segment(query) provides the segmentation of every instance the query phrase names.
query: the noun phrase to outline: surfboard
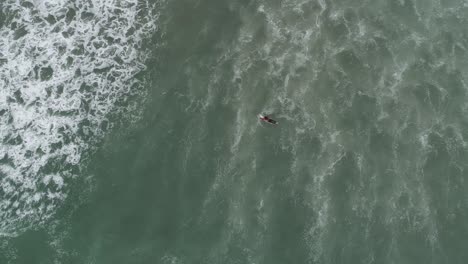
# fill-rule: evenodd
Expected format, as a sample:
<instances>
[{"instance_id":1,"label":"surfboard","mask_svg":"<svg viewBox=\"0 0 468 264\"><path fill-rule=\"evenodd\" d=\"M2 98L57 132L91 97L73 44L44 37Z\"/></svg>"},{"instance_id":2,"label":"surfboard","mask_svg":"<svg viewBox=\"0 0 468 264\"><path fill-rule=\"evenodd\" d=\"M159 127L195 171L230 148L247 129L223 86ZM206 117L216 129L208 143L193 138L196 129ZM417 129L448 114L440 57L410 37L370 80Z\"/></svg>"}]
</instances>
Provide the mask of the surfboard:
<instances>
[{"instance_id":1,"label":"surfboard","mask_svg":"<svg viewBox=\"0 0 468 264\"><path fill-rule=\"evenodd\" d=\"M264 122L267 123L274 125L278 125L276 124L280 123L270 118L268 119L271 121L268 121L264 119L265 117L264 115L260 114L259 115L259 119Z\"/></svg>"}]
</instances>

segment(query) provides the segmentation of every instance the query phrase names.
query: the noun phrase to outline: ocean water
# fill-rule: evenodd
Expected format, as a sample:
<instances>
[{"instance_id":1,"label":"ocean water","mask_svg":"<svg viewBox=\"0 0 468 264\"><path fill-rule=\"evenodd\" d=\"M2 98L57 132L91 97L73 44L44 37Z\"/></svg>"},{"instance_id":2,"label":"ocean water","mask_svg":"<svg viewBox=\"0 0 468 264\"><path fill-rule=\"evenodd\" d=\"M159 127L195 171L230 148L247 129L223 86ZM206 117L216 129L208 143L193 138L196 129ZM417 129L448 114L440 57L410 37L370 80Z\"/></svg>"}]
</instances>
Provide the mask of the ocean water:
<instances>
[{"instance_id":1,"label":"ocean water","mask_svg":"<svg viewBox=\"0 0 468 264\"><path fill-rule=\"evenodd\" d=\"M271 264L290 263L462 264L468 261L468 4L462 0L363 0L359 1L317 0L1 0L0 11L0 264L53 263ZM280 123L276 127L258 121L258 113L268 113Z\"/></svg>"}]
</instances>

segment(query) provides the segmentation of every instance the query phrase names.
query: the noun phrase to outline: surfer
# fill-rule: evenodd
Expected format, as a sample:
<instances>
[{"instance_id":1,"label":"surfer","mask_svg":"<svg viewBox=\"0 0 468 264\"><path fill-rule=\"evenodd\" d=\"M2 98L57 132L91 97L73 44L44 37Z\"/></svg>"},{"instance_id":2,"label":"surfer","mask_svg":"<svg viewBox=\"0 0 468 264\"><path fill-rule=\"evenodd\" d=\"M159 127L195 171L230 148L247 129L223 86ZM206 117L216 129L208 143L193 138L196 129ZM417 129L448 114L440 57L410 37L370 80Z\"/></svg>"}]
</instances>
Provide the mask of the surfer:
<instances>
[{"instance_id":1,"label":"surfer","mask_svg":"<svg viewBox=\"0 0 468 264\"><path fill-rule=\"evenodd\" d=\"M272 119L266 115L264 115L260 114L259 116L260 120L265 121L263 122L267 122L271 124L276 124L274 125L278 124L278 122Z\"/></svg>"}]
</instances>

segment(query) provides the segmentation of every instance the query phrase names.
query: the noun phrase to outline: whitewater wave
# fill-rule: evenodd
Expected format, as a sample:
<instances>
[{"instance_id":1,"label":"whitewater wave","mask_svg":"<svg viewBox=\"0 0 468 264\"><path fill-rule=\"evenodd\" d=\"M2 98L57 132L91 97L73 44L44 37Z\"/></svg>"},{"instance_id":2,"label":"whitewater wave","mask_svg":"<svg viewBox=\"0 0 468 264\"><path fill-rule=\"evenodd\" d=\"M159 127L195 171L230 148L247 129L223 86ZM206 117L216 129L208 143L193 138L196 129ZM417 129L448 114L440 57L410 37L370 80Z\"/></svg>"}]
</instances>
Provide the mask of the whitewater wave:
<instances>
[{"instance_id":1,"label":"whitewater wave","mask_svg":"<svg viewBox=\"0 0 468 264\"><path fill-rule=\"evenodd\" d=\"M0 29L0 105L0 211L0 234L6 235L13 234L34 224L40 224L47 220L67 196L67 187L74 178L78 176L85 155L114 124L108 120L110 114L122 115L135 109L136 103L131 100L136 95L143 99L144 90L134 75L143 70L147 54L141 51L143 39L156 30L157 16L147 2L136 0L53 0L29 1L7 0L2 5L2 14L6 19Z\"/></svg>"}]
</instances>

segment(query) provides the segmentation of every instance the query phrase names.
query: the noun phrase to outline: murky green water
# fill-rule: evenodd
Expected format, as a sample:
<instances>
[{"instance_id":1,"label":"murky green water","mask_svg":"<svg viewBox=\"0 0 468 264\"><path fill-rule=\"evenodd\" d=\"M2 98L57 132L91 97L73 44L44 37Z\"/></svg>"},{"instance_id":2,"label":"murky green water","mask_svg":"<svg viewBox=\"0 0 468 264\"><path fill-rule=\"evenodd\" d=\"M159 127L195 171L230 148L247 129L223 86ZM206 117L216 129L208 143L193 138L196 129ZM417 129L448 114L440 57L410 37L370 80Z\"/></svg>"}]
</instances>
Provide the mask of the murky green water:
<instances>
[{"instance_id":1,"label":"murky green water","mask_svg":"<svg viewBox=\"0 0 468 264\"><path fill-rule=\"evenodd\" d=\"M5 91L0 94L0 134L4 143L0 149L0 197L1 219L0 263L224 263L400 263L465 263L468 256L465 246L468 241L468 143L468 85L468 27L468 8L462 0L442 1L403 0L399 1L247 1L208 0L138 1L61 1L29 2L16 9L7 0L1 18L0 79ZM279 123L278 127L258 122L258 113L269 113Z\"/></svg>"}]
</instances>

